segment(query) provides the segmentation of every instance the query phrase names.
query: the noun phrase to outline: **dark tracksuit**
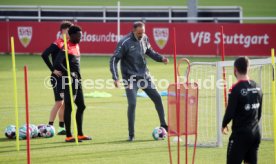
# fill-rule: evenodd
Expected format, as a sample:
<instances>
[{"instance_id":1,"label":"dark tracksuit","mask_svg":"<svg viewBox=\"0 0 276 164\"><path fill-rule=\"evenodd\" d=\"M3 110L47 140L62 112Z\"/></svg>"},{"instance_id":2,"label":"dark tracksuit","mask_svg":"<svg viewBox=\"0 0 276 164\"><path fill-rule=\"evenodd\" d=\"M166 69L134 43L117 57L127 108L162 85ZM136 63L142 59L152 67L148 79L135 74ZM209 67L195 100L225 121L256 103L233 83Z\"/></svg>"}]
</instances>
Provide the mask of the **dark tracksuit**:
<instances>
[{"instance_id":1,"label":"dark tracksuit","mask_svg":"<svg viewBox=\"0 0 276 164\"><path fill-rule=\"evenodd\" d=\"M82 136L83 134L82 128L83 118L83 113L86 107L84 101L83 93L82 88L81 82L80 67L80 55L79 51L78 44L74 44L70 42L68 42L68 53L70 69L71 70L72 84L73 95L74 101L77 107L76 118L77 125L78 131L78 135ZM64 102L65 104L64 119L66 130L66 134L67 138L72 136L71 131L71 114L72 110L71 105L69 88L67 75L67 70L65 57L65 53L64 51L60 51L55 61L54 67L58 70L62 71L63 77L62 76L63 82L62 87L65 88L64 93Z\"/></svg>"},{"instance_id":2,"label":"dark tracksuit","mask_svg":"<svg viewBox=\"0 0 276 164\"><path fill-rule=\"evenodd\" d=\"M140 41L136 39L133 33L131 32L121 40L118 44L113 56L111 57L110 62L110 70L112 74L112 78L115 80L119 80L117 67L117 63L121 60L121 71L123 80L128 81L128 84L125 84L125 89L127 97L128 103L128 122L129 136L134 136L135 109L136 107L136 98L137 92L139 88L143 89L153 102L154 102L156 110L157 110L161 126L167 126L165 119L164 111L162 101L160 96L151 80L145 57L146 55L158 62L163 62L163 57L157 53L152 49L147 36L145 35ZM131 78L135 80L132 84L130 85Z\"/></svg>"},{"instance_id":3,"label":"dark tracksuit","mask_svg":"<svg viewBox=\"0 0 276 164\"><path fill-rule=\"evenodd\" d=\"M55 60L57 56L57 55L62 48L63 46L63 41L62 39L58 39L53 43L43 52L41 56L46 64L52 73L55 70L53 65L54 65ZM63 96L62 98L61 93L63 93L63 91L61 87L61 78L56 76L55 74L51 73L51 85L52 83L54 93L55 101L59 101L63 100ZM51 62L49 57L51 54Z\"/></svg>"},{"instance_id":4,"label":"dark tracksuit","mask_svg":"<svg viewBox=\"0 0 276 164\"><path fill-rule=\"evenodd\" d=\"M257 164L257 153L258 149L261 139L261 135L259 123L261 117L262 109L262 97L263 95L260 87L252 80L248 81L238 81L230 90L228 104L222 125L223 129L232 119L232 133L230 137L227 152L227 164L241 164L242 161L252 164Z\"/></svg>"}]
</instances>

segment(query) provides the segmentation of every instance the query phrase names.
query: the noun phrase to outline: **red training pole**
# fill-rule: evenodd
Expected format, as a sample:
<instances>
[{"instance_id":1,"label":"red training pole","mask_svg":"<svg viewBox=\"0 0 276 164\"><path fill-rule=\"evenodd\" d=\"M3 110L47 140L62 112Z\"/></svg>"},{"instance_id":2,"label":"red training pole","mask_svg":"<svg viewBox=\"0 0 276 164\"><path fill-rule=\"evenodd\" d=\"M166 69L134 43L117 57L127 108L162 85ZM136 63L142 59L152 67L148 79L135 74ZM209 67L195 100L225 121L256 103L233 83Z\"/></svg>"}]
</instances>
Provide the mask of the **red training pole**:
<instances>
[{"instance_id":1,"label":"red training pole","mask_svg":"<svg viewBox=\"0 0 276 164\"><path fill-rule=\"evenodd\" d=\"M178 141L177 147L177 151L178 155L177 156L178 164L180 164L180 110L179 101L180 103L179 96L179 91L180 89L178 83L177 67L176 56L176 31L174 26L173 31L173 36L174 52L174 71L175 85L176 101L176 108L177 124L177 128L178 138L177 143Z\"/></svg>"},{"instance_id":2,"label":"red training pole","mask_svg":"<svg viewBox=\"0 0 276 164\"><path fill-rule=\"evenodd\" d=\"M186 164L188 164L188 93L189 81L188 83L189 76L189 72L187 75L187 79L185 89L185 134L186 132L185 139L185 156Z\"/></svg>"},{"instance_id":3,"label":"red training pole","mask_svg":"<svg viewBox=\"0 0 276 164\"><path fill-rule=\"evenodd\" d=\"M177 68L176 53L176 41L175 36L176 38L175 29L174 27L173 29L173 40L174 54L173 53L174 57L174 78L176 85L178 82L177 72Z\"/></svg>"},{"instance_id":4,"label":"red training pole","mask_svg":"<svg viewBox=\"0 0 276 164\"><path fill-rule=\"evenodd\" d=\"M224 61L225 59L225 54L224 39L223 40L224 31L223 26L221 26L221 60ZM224 88L224 98L225 110L227 106L227 98L226 83L226 74L225 67L223 67L223 72Z\"/></svg>"},{"instance_id":5,"label":"red training pole","mask_svg":"<svg viewBox=\"0 0 276 164\"><path fill-rule=\"evenodd\" d=\"M30 132L29 123L29 100L28 89L29 91L28 84L28 68L25 64L24 68L24 72L25 88L25 95L26 111L26 118L27 134L26 140L27 142L27 163L29 164L31 163L30 156L30 135L29 130Z\"/></svg>"},{"instance_id":6,"label":"red training pole","mask_svg":"<svg viewBox=\"0 0 276 164\"><path fill-rule=\"evenodd\" d=\"M199 94L198 87L197 83L195 83L197 86L197 91L196 106L196 129L194 146L193 159L192 164L194 164L196 152L197 144L198 129L198 96Z\"/></svg>"}]
</instances>

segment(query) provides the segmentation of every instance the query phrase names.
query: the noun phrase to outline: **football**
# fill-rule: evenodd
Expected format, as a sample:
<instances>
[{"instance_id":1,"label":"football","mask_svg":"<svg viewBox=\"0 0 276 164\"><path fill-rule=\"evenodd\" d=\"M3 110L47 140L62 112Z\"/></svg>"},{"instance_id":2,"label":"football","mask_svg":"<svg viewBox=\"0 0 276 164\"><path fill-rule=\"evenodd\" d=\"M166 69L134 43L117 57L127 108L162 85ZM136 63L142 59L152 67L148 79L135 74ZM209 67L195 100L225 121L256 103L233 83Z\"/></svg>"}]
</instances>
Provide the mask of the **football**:
<instances>
[{"instance_id":1,"label":"football","mask_svg":"<svg viewBox=\"0 0 276 164\"><path fill-rule=\"evenodd\" d=\"M13 125L8 125L5 130L5 136L10 139L15 139L16 137L16 127Z\"/></svg>"},{"instance_id":2,"label":"football","mask_svg":"<svg viewBox=\"0 0 276 164\"><path fill-rule=\"evenodd\" d=\"M22 126L19 128L19 139L26 139L27 137L27 128L26 124ZM29 134L31 139L31 134L32 130L30 129L32 129L30 125L29 128Z\"/></svg>"},{"instance_id":3,"label":"football","mask_svg":"<svg viewBox=\"0 0 276 164\"><path fill-rule=\"evenodd\" d=\"M36 125L32 124L30 124L31 133L31 137L34 138L38 137L38 129Z\"/></svg>"},{"instance_id":4,"label":"football","mask_svg":"<svg viewBox=\"0 0 276 164\"><path fill-rule=\"evenodd\" d=\"M54 136L55 134L55 130L54 126L48 125L46 127L46 132L45 136L46 138L50 138Z\"/></svg>"},{"instance_id":5,"label":"football","mask_svg":"<svg viewBox=\"0 0 276 164\"><path fill-rule=\"evenodd\" d=\"M37 126L38 130L38 137L44 137L46 133L46 126L48 125L42 124L41 124Z\"/></svg>"},{"instance_id":6,"label":"football","mask_svg":"<svg viewBox=\"0 0 276 164\"><path fill-rule=\"evenodd\" d=\"M166 138L167 137L167 133L165 129L162 127L158 127L154 128L154 129L152 133L152 137L153 135L154 140L162 140Z\"/></svg>"},{"instance_id":7,"label":"football","mask_svg":"<svg viewBox=\"0 0 276 164\"><path fill-rule=\"evenodd\" d=\"M54 136L55 134L55 130L54 126L42 124L40 125L38 125L38 133L39 131L38 136L41 137L50 138Z\"/></svg>"}]
</instances>

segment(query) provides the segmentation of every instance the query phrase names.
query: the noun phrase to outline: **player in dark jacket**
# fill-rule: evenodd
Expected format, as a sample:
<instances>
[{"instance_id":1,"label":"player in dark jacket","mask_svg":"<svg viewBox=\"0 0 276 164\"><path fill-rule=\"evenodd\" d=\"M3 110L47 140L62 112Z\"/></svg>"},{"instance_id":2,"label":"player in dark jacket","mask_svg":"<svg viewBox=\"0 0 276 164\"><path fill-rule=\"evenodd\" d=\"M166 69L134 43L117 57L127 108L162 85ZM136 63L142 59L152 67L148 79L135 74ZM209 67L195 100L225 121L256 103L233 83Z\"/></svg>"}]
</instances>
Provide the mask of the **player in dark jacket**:
<instances>
[{"instance_id":1,"label":"player in dark jacket","mask_svg":"<svg viewBox=\"0 0 276 164\"><path fill-rule=\"evenodd\" d=\"M119 79L117 67L117 63L121 60L121 71L123 80L129 84L124 84L128 101L128 119L129 137L128 141L134 141L134 124L135 118L136 98L137 92L139 88L142 88L154 103L158 114L161 126L167 130L167 125L165 119L164 111L162 102L161 97L157 91L154 85L151 81L151 77L148 68L147 69L146 55L150 57L154 60L158 62L168 63L168 59L160 55L152 49L147 36L145 34L145 27L144 23L140 22L135 22L133 26L133 31L123 38L118 44L114 54L110 60L110 69L115 86L119 88Z\"/></svg>"},{"instance_id":2,"label":"player in dark jacket","mask_svg":"<svg viewBox=\"0 0 276 164\"><path fill-rule=\"evenodd\" d=\"M74 101L77 107L76 116L76 120L78 132L78 139L79 141L84 140L91 140L92 138L84 135L82 130L83 118L83 114L86 107L84 101L83 93L82 88L81 82L80 65L80 57L79 44L81 37L81 28L78 26L71 26L68 31L70 38L67 45L68 45L68 55L70 68L71 72L72 82L69 83L67 76L68 76L65 57L65 53L64 51L60 51L55 61L54 68L62 72L62 88L65 88L64 93L64 100L65 106L64 117L66 132L66 137L65 141L68 142L75 142L75 138L72 137L71 130L71 113L72 111L70 98L69 85L72 85Z\"/></svg>"},{"instance_id":3,"label":"player in dark jacket","mask_svg":"<svg viewBox=\"0 0 276 164\"><path fill-rule=\"evenodd\" d=\"M48 125L53 125L58 111L59 113L59 124L58 135L65 135L64 120L64 115L63 96L63 92L61 88L61 72L57 70L54 69L53 63L54 63L58 53L63 47L64 42L63 41L62 34L66 34L68 37L68 30L72 25L72 23L68 21L63 21L60 26L60 37L55 41L43 52L41 56L51 72L51 83L53 88L55 100L55 104L52 109L50 115L49 121ZM51 61L50 59L51 56Z\"/></svg>"},{"instance_id":4,"label":"player in dark jacket","mask_svg":"<svg viewBox=\"0 0 276 164\"><path fill-rule=\"evenodd\" d=\"M232 119L232 133L230 137L227 152L227 164L241 164L243 160L245 163L256 164L257 162L257 153L258 149L261 139L260 127L259 123L261 118L262 110L262 97L263 95L260 87L254 81L249 79L248 73L249 65L249 61L247 57L240 57L235 60L234 65L234 73L238 81L237 83L233 85L229 92L229 97L228 104L222 125L222 133L227 135L228 129L227 125Z\"/></svg>"}]
</instances>

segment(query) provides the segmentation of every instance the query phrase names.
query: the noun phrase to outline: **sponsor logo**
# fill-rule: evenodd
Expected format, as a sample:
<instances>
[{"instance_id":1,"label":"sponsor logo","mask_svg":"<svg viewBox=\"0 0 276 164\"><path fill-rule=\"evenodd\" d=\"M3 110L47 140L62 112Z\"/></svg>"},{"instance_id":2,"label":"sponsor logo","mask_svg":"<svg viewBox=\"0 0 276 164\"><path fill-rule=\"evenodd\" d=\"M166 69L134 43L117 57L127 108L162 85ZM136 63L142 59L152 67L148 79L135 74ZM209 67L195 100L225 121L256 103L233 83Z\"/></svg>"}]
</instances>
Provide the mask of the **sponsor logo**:
<instances>
[{"instance_id":1,"label":"sponsor logo","mask_svg":"<svg viewBox=\"0 0 276 164\"><path fill-rule=\"evenodd\" d=\"M259 90L260 92L260 88L248 88L247 91L251 91L253 93L258 93Z\"/></svg>"},{"instance_id":2,"label":"sponsor logo","mask_svg":"<svg viewBox=\"0 0 276 164\"><path fill-rule=\"evenodd\" d=\"M254 104L246 104L245 106L245 110L248 111L251 109L259 109L260 105L260 103L256 103Z\"/></svg>"},{"instance_id":3,"label":"sponsor logo","mask_svg":"<svg viewBox=\"0 0 276 164\"><path fill-rule=\"evenodd\" d=\"M117 43L118 39L116 38L118 38L117 34L111 32L104 34L98 34L92 33L85 31L83 31L81 37L81 42L85 42L100 43L104 42L107 43ZM56 35L56 37L57 39L61 37L61 33L59 30ZM123 38L124 35L120 35L120 39Z\"/></svg>"},{"instance_id":4,"label":"sponsor logo","mask_svg":"<svg viewBox=\"0 0 276 164\"><path fill-rule=\"evenodd\" d=\"M18 37L21 43L25 48L30 44L32 37L32 27L30 26L19 26L17 29L18 33Z\"/></svg>"},{"instance_id":5,"label":"sponsor logo","mask_svg":"<svg viewBox=\"0 0 276 164\"><path fill-rule=\"evenodd\" d=\"M246 104L245 106L245 110L248 111L251 109L251 105L250 104Z\"/></svg>"},{"instance_id":6,"label":"sponsor logo","mask_svg":"<svg viewBox=\"0 0 276 164\"><path fill-rule=\"evenodd\" d=\"M249 92L254 93L252 94L257 93L258 93L259 90L260 92L260 88L246 88L248 89L243 89L241 90L241 94L242 96L246 96L248 93Z\"/></svg>"},{"instance_id":7,"label":"sponsor logo","mask_svg":"<svg viewBox=\"0 0 276 164\"><path fill-rule=\"evenodd\" d=\"M167 28L155 28L154 27L153 32L154 39L157 45L160 49L163 49L166 45L168 41L169 35L169 29Z\"/></svg>"},{"instance_id":8,"label":"sponsor logo","mask_svg":"<svg viewBox=\"0 0 276 164\"><path fill-rule=\"evenodd\" d=\"M252 109L259 109L260 105L260 103L254 103L256 104L252 104Z\"/></svg>"},{"instance_id":9,"label":"sponsor logo","mask_svg":"<svg viewBox=\"0 0 276 164\"><path fill-rule=\"evenodd\" d=\"M241 91L241 95L244 96L246 96L248 93L247 89L242 89Z\"/></svg>"}]
</instances>

